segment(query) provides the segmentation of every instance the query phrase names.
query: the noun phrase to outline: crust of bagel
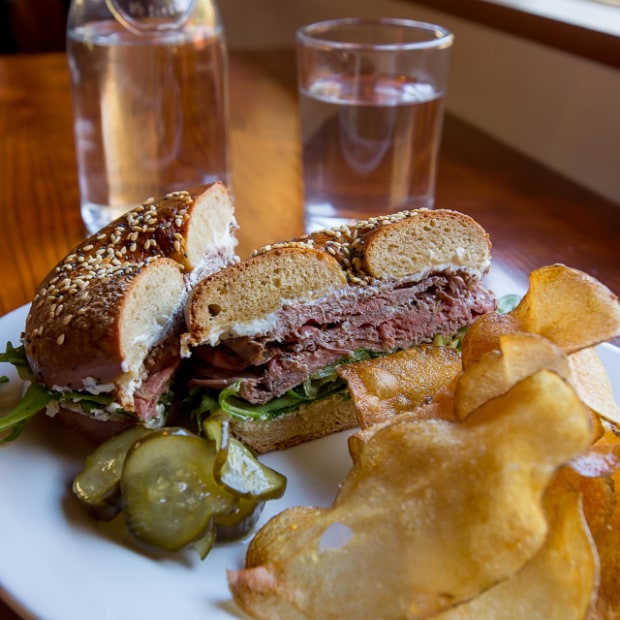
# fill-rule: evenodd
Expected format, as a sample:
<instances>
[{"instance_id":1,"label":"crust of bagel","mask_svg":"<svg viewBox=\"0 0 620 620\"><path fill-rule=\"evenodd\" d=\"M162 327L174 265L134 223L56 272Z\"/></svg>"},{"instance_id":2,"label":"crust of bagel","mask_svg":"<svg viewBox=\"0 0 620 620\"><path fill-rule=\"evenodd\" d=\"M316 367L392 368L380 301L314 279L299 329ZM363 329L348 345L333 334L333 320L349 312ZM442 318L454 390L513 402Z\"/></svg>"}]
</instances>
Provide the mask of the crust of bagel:
<instances>
[{"instance_id":1,"label":"crust of bagel","mask_svg":"<svg viewBox=\"0 0 620 620\"><path fill-rule=\"evenodd\" d=\"M88 437L99 444L115 435L136 425L136 420L126 416L117 416L106 419L102 419L64 407L60 407L57 413L53 416L54 420Z\"/></svg>"},{"instance_id":2,"label":"crust of bagel","mask_svg":"<svg viewBox=\"0 0 620 620\"><path fill-rule=\"evenodd\" d=\"M271 420L244 420L232 419L231 424L231 430L236 437L259 454L289 448L334 433L358 427L358 419L353 401L346 395L336 394L308 404L304 404L294 411L280 416Z\"/></svg>"},{"instance_id":3,"label":"crust of bagel","mask_svg":"<svg viewBox=\"0 0 620 620\"><path fill-rule=\"evenodd\" d=\"M51 389L67 389L93 391L116 391L118 402L129 411L133 410L133 393L145 376L144 363L153 347L171 338L178 338L184 329L183 310L192 273L203 275L234 261L236 223L231 200L225 187L220 182L170 194L157 201L150 199L94 234L73 249L48 275L39 287L26 320L24 339L27 358L37 381Z\"/></svg>"},{"instance_id":4,"label":"crust of bagel","mask_svg":"<svg viewBox=\"0 0 620 620\"><path fill-rule=\"evenodd\" d=\"M471 217L455 211L422 209L373 218L336 229L320 231L289 241L266 246L256 251L251 257L202 280L195 288L186 308L188 331L182 340L187 347L209 344L213 346L226 338L254 334L267 326L270 315L290 303L316 300L347 285L363 285L374 279L405 278L422 279L432 273L445 271L460 272L480 280L490 268L491 243L487 232Z\"/></svg>"},{"instance_id":5,"label":"crust of bagel","mask_svg":"<svg viewBox=\"0 0 620 620\"><path fill-rule=\"evenodd\" d=\"M203 279L194 289L186 309L186 320L190 345L200 344L206 341L213 345L221 338L240 335L237 328L253 324L258 317L268 316L282 307L284 303L303 300L308 301L319 299L335 289L346 285L346 278L338 262L329 253L307 246L290 246L277 248L232 265Z\"/></svg>"}]
</instances>

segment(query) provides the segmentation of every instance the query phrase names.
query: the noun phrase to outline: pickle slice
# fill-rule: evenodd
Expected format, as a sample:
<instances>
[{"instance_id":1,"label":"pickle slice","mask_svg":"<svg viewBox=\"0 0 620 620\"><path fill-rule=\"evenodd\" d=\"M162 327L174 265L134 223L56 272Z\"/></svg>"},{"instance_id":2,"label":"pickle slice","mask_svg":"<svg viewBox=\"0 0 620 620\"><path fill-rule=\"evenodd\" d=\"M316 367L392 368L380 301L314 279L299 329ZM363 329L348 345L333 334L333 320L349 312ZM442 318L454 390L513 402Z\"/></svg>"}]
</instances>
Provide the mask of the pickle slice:
<instances>
[{"instance_id":1,"label":"pickle slice","mask_svg":"<svg viewBox=\"0 0 620 620\"><path fill-rule=\"evenodd\" d=\"M110 438L102 444L90 455L86 459L84 468L74 479L72 488L75 495L98 520L110 520L121 510L120 481L124 462L127 454L134 442L152 432L142 427L134 427Z\"/></svg>"},{"instance_id":2,"label":"pickle slice","mask_svg":"<svg viewBox=\"0 0 620 620\"><path fill-rule=\"evenodd\" d=\"M228 513L215 516L214 521L217 541L232 541L240 539L250 533L258 521L263 510L265 502L253 499L239 498L234 508Z\"/></svg>"},{"instance_id":3,"label":"pickle slice","mask_svg":"<svg viewBox=\"0 0 620 620\"><path fill-rule=\"evenodd\" d=\"M192 543L192 546L198 554L201 560L204 560L212 548L216 541L216 529L212 521L205 533L197 540Z\"/></svg>"},{"instance_id":4,"label":"pickle slice","mask_svg":"<svg viewBox=\"0 0 620 620\"><path fill-rule=\"evenodd\" d=\"M168 551L177 551L208 536L214 515L228 512L233 509L236 499L218 485L213 474L216 451L213 444L181 428L169 428L153 432L133 445L126 458L121 481L121 492L125 517L129 530L139 539L148 545Z\"/></svg>"},{"instance_id":5,"label":"pickle slice","mask_svg":"<svg viewBox=\"0 0 620 620\"><path fill-rule=\"evenodd\" d=\"M286 477L260 462L250 449L231 435L228 420L215 417L206 419L202 426L207 436L215 442L216 452L214 467L215 481L232 493L248 499L260 500L277 499L284 494L286 487Z\"/></svg>"}]
</instances>

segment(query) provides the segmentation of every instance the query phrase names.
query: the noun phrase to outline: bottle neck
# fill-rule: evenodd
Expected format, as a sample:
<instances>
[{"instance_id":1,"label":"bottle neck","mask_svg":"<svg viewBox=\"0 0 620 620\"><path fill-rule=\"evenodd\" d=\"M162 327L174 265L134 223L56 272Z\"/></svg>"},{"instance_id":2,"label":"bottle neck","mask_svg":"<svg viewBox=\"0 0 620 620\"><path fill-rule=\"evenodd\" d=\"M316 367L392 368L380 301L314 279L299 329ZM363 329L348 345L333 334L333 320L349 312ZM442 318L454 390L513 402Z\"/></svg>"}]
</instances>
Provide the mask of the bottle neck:
<instances>
[{"instance_id":1,"label":"bottle neck","mask_svg":"<svg viewBox=\"0 0 620 620\"><path fill-rule=\"evenodd\" d=\"M182 29L193 14L195 9L195 0L105 0L108 8L117 21L129 30L139 34L157 31L174 30Z\"/></svg>"}]
</instances>

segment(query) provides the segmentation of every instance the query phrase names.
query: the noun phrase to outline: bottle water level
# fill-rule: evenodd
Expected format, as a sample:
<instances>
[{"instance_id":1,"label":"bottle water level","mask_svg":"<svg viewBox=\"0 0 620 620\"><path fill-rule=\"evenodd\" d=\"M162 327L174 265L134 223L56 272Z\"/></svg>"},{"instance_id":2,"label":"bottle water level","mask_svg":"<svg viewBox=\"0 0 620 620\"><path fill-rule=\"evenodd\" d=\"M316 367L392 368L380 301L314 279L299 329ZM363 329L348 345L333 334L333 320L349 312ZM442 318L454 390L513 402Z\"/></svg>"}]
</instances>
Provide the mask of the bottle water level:
<instances>
[{"instance_id":1,"label":"bottle water level","mask_svg":"<svg viewBox=\"0 0 620 620\"><path fill-rule=\"evenodd\" d=\"M313 84L310 92L301 92L301 102L305 227L308 232L324 227L329 227L399 210L433 206L437 158L443 110L443 94L436 92L430 84L391 77L373 75L348 79L337 76L325 78Z\"/></svg>"},{"instance_id":2,"label":"bottle water level","mask_svg":"<svg viewBox=\"0 0 620 620\"><path fill-rule=\"evenodd\" d=\"M83 219L89 231L93 232L146 199L219 179L228 184L226 86L223 45L218 33L203 25L190 32L162 31L145 35L132 34L115 21L109 20L85 25L68 33L67 47L74 90L75 136Z\"/></svg>"}]
</instances>

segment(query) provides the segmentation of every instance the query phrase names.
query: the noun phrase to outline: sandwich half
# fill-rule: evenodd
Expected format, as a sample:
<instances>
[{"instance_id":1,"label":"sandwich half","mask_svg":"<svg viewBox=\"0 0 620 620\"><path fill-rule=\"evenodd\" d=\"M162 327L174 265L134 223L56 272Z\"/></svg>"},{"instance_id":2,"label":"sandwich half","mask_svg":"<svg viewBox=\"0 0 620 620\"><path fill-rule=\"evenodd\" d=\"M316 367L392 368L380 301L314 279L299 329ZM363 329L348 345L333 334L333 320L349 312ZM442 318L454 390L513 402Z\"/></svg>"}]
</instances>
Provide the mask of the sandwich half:
<instances>
[{"instance_id":1,"label":"sandwich half","mask_svg":"<svg viewBox=\"0 0 620 620\"><path fill-rule=\"evenodd\" d=\"M337 377L337 366L433 341L447 343L480 315L496 309L495 297L482 281L490 266L490 240L485 230L469 216L449 210L416 210L374 218L336 229L320 231L290 241L263 247L247 258L201 280L194 288L186 306L187 332L182 338L184 356L188 358L185 373L190 395L188 402L197 415L224 414L230 417L232 430L238 438L259 453L280 449L356 426L357 419L344 382Z\"/></svg>"},{"instance_id":2,"label":"sandwich half","mask_svg":"<svg viewBox=\"0 0 620 620\"><path fill-rule=\"evenodd\" d=\"M237 260L235 252L237 224L231 199L224 185L219 183L171 193L157 201L150 199L93 235L71 251L49 274L38 289L27 318L23 337L25 353L34 383L46 389L49 394L46 411L100 441L135 423L155 428L165 423L169 408L166 396L180 361L180 336L185 330L183 309L192 286L201 278Z\"/></svg>"}]
</instances>

